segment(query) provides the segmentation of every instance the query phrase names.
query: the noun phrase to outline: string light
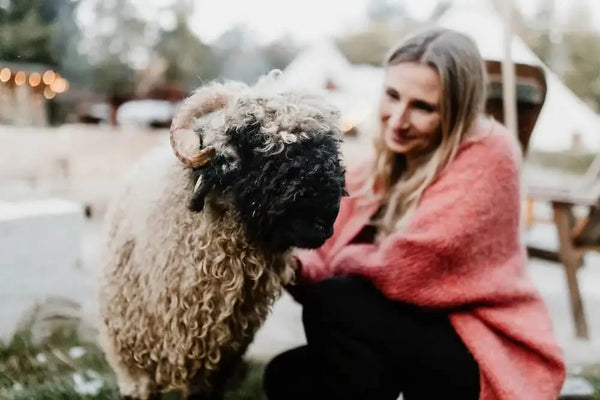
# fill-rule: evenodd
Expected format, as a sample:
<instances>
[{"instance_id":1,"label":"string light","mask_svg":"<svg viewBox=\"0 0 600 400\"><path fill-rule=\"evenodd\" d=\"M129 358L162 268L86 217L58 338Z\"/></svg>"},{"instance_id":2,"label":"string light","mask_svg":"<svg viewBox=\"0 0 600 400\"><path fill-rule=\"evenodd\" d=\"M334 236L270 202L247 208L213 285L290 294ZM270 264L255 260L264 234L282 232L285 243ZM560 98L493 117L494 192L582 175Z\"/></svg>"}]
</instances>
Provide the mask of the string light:
<instances>
[{"instance_id":1,"label":"string light","mask_svg":"<svg viewBox=\"0 0 600 400\"><path fill-rule=\"evenodd\" d=\"M33 72L29 77L29 83L31 87L36 87L40 84L41 80L42 79L40 74L36 72Z\"/></svg>"},{"instance_id":2,"label":"string light","mask_svg":"<svg viewBox=\"0 0 600 400\"><path fill-rule=\"evenodd\" d=\"M51 85L54 81L56 79L56 75L54 71L50 70L46 70L48 71L45 71L42 78L45 85Z\"/></svg>"},{"instance_id":3,"label":"string light","mask_svg":"<svg viewBox=\"0 0 600 400\"><path fill-rule=\"evenodd\" d=\"M0 81L4 83L8 82L10 79L12 74L9 68L5 67L0 72Z\"/></svg>"},{"instance_id":4,"label":"string light","mask_svg":"<svg viewBox=\"0 0 600 400\"><path fill-rule=\"evenodd\" d=\"M26 83L27 79L25 72L21 71L18 71L15 75L15 84L18 86L20 86Z\"/></svg>"},{"instance_id":5,"label":"string light","mask_svg":"<svg viewBox=\"0 0 600 400\"><path fill-rule=\"evenodd\" d=\"M17 71L13 76L13 72L7 67L0 69L0 83L8 83L14 75L14 82L16 86L21 86L27 83L33 88L38 87L43 82L45 86L43 92L44 97L49 100L54 98L58 94L66 92L69 88L69 82L53 70L47 70L42 74L38 72L34 72L29 75L29 77L25 71Z\"/></svg>"},{"instance_id":6,"label":"string light","mask_svg":"<svg viewBox=\"0 0 600 400\"><path fill-rule=\"evenodd\" d=\"M44 97L49 100L54 98L56 95L56 93L52 90L50 86L46 86L44 90Z\"/></svg>"},{"instance_id":7,"label":"string light","mask_svg":"<svg viewBox=\"0 0 600 400\"><path fill-rule=\"evenodd\" d=\"M61 93L65 92L68 88L68 84L67 80L61 77L60 77L56 79L55 79L50 86L53 91L60 94Z\"/></svg>"}]
</instances>

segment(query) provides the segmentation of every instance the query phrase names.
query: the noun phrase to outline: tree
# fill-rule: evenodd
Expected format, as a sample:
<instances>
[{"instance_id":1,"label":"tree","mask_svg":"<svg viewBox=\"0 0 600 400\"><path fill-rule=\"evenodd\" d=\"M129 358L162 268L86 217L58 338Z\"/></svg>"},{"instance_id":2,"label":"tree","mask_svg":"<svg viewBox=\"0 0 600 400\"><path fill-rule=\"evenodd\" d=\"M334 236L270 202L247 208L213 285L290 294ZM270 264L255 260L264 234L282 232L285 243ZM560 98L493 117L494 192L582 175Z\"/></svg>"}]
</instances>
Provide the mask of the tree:
<instances>
[{"instance_id":1,"label":"tree","mask_svg":"<svg viewBox=\"0 0 600 400\"><path fill-rule=\"evenodd\" d=\"M390 0L369 0L367 4L367 13L370 21L374 22L387 21L398 17L399 16L403 18L406 17L407 13L405 5L405 0L396 1Z\"/></svg>"},{"instance_id":2,"label":"tree","mask_svg":"<svg viewBox=\"0 0 600 400\"><path fill-rule=\"evenodd\" d=\"M72 86L82 87L88 85L91 80L91 75L92 71L89 64L86 59L85 55L79 51L79 46L83 36L81 29L75 18L77 8L80 4L80 0L68 0L57 2L56 15L56 21L52 26L50 43L52 52L58 58L57 63L57 67L62 75L68 79Z\"/></svg>"},{"instance_id":3,"label":"tree","mask_svg":"<svg viewBox=\"0 0 600 400\"><path fill-rule=\"evenodd\" d=\"M588 6L585 2L577 1L571 4L570 12L565 25L559 25L555 18L554 4L552 0L546 0L541 2L536 14L532 21L527 21L521 25L518 32L525 41L545 64L556 73L575 94L593 106L600 111L600 34L592 28Z\"/></svg>"},{"instance_id":4,"label":"tree","mask_svg":"<svg viewBox=\"0 0 600 400\"><path fill-rule=\"evenodd\" d=\"M369 64L377 66L381 66L387 51L416 29L437 19L451 6L451 2L447 0L439 1L424 21L416 20L406 7L408 3L404 0L399 1L389 0L368 0L368 10L369 24L366 30L338 38L337 43L340 49L350 62L358 64Z\"/></svg>"},{"instance_id":5,"label":"tree","mask_svg":"<svg viewBox=\"0 0 600 400\"><path fill-rule=\"evenodd\" d=\"M593 31L572 33L565 36L565 46L567 55L569 62L563 77L566 85L572 90L581 98L586 101L594 107L596 111L600 110L600 35Z\"/></svg>"},{"instance_id":6,"label":"tree","mask_svg":"<svg viewBox=\"0 0 600 400\"><path fill-rule=\"evenodd\" d=\"M389 48L396 44L412 30L416 26L415 22L408 22L404 24L396 24L392 26L385 23L371 23L367 30L339 38L337 41L339 48L349 61L356 64L368 64L377 66L381 66L384 60L384 57Z\"/></svg>"},{"instance_id":7,"label":"tree","mask_svg":"<svg viewBox=\"0 0 600 400\"><path fill-rule=\"evenodd\" d=\"M76 50L80 34L79 28L74 17L75 10L79 4L79 0L3 0L0 4L0 61L6 62L39 64L56 70L70 81L72 88L74 83L89 81L88 69L85 62ZM63 121L68 109L68 96L61 96L46 103L50 123L55 124Z\"/></svg>"},{"instance_id":8,"label":"tree","mask_svg":"<svg viewBox=\"0 0 600 400\"><path fill-rule=\"evenodd\" d=\"M239 80L248 83L252 83L269 70L269 64L265 54L258 43L253 32L244 25L237 25L224 32L216 41L213 47L220 59L222 67L220 71L219 77L223 79Z\"/></svg>"},{"instance_id":9,"label":"tree","mask_svg":"<svg viewBox=\"0 0 600 400\"><path fill-rule=\"evenodd\" d=\"M263 46L261 50L268 65L268 70L277 69L283 70L291 62L298 52L298 47L289 36L283 38Z\"/></svg>"},{"instance_id":10,"label":"tree","mask_svg":"<svg viewBox=\"0 0 600 400\"><path fill-rule=\"evenodd\" d=\"M171 31L161 31L160 37L154 51L156 55L166 61L167 67L163 78L168 82L181 84L186 87L191 88L199 85L201 82L214 79L218 76L220 68L220 63L217 56L211 47L202 42L190 29L186 21L187 16L182 15L178 15L175 29Z\"/></svg>"},{"instance_id":11,"label":"tree","mask_svg":"<svg viewBox=\"0 0 600 400\"><path fill-rule=\"evenodd\" d=\"M93 15L93 20L87 21L85 30L80 45L86 58L86 63L90 65L91 77L90 89L106 97L111 107L111 123L116 124L115 116L116 110L120 104L136 95L137 71L146 65L150 58L151 47L155 44L159 28L158 24L143 19L140 15L139 10L133 0L119 0L113 1L89 0L85 3L89 15Z\"/></svg>"},{"instance_id":12,"label":"tree","mask_svg":"<svg viewBox=\"0 0 600 400\"><path fill-rule=\"evenodd\" d=\"M6 61L38 63L56 66L59 62L62 55L57 50L53 41L53 35L61 28L58 23L63 12L72 11L77 3L66 0L5 0L0 9L0 60Z\"/></svg>"}]
</instances>

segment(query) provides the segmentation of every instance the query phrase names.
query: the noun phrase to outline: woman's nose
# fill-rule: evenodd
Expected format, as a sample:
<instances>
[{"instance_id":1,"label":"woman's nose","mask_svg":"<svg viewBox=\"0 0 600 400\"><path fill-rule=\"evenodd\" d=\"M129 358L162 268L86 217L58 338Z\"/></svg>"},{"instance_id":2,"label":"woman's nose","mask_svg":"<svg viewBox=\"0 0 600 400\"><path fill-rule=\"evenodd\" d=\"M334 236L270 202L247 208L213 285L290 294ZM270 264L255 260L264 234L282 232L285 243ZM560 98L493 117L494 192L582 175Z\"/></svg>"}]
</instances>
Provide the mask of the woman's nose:
<instances>
[{"instance_id":1,"label":"woman's nose","mask_svg":"<svg viewBox=\"0 0 600 400\"><path fill-rule=\"evenodd\" d=\"M391 128L395 130L399 130L407 128L409 125L408 113L407 107L403 105L400 105L394 109L391 114L389 119L388 124Z\"/></svg>"}]
</instances>

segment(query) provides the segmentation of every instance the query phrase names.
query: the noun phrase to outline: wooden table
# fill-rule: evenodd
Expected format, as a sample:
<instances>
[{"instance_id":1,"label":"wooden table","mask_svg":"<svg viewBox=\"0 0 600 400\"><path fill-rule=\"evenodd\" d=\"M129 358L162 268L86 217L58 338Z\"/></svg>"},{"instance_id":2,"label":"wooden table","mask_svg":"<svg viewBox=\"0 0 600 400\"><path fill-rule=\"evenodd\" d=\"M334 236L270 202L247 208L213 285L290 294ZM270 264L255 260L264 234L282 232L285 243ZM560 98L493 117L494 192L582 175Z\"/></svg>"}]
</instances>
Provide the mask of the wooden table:
<instances>
[{"instance_id":1,"label":"wooden table","mask_svg":"<svg viewBox=\"0 0 600 400\"><path fill-rule=\"evenodd\" d=\"M555 251L542 250L528 246L529 254L544 253L553 255L564 265L569 294L570 303L576 335L580 338L589 339L589 333L579 286L577 278L577 272L582 265L585 252L592 250L596 251L600 250L600 243L589 245L581 245L578 240L594 220L589 218L593 210L598 208L600 198L597 193L572 192L572 191L553 188L530 186L527 190L527 198L530 205L534 202L547 202L551 204L553 212L553 221L558 233L559 249ZM574 217L573 209L579 206L588 207L590 212L588 216L579 220Z\"/></svg>"}]
</instances>

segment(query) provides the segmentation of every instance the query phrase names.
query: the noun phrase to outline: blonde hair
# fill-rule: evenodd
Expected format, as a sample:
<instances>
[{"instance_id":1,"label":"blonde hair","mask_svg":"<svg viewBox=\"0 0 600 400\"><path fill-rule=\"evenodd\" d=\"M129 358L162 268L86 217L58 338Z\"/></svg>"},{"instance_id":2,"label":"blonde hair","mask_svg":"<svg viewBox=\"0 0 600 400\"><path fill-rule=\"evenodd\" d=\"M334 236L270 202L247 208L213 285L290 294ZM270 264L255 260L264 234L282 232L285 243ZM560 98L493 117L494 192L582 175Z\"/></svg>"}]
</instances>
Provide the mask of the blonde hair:
<instances>
[{"instance_id":1,"label":"blonde hair","mask_svg":"<svg viewBox=\"0 0 600 400\"><path fill-rule=\"evenodd\" d=\"M388 149L381 134L375 139L375 160L364 189L373 193L376 184L379 188L379 199L384 207L376 223L379 229L378 240L393 232L405 227L427 187L433 183L440 173L453 159L466 132L483 110L485 102L485 75L484 64L474 41L466 35L448 29L434 29L413 36L387 53L384 64L384 68L406 62L414 62L429 66L435 69L439 75L441 88L440 117L441 140L436 149L425 157L415 171L408 177L405 158L401 155L394 153Z\"/></svg>"}]
</instances>

